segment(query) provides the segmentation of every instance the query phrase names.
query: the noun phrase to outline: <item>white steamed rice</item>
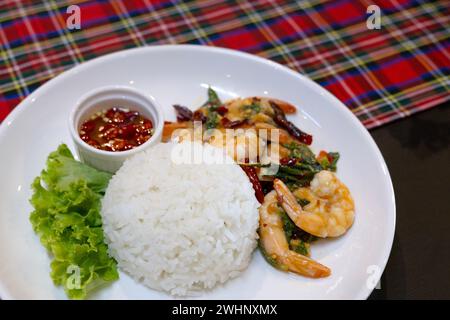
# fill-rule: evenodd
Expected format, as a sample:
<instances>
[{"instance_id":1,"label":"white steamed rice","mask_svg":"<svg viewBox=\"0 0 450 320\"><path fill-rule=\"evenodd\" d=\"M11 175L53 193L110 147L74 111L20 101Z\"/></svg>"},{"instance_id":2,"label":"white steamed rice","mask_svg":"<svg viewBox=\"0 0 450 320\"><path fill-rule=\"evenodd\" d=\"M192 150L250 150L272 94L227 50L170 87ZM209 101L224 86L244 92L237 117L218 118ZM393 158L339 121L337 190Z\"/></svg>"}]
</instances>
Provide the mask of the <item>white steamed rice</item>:
<instances>
[{"instance_id":1,"label":"white steamed rice","mask_svg":"<svg viewBox=\"0 0 450 320\"><path fill-rule=\"evenodd\" d=\"M117 261L120 268L136 280L153 289L162 290L174 295L189 295L196 294L201 290L209 289L239 275L248 265L257 243L258 211L259 204L255 198L251 184L242 169L237 164L175 164L171 159L171 150L174 144L160 144L146 151L129 158L111 180L102 203L102 212L103 226L110 253ZM223 157L221 150L207 145L203 146L196 143L195 147L207 152L209 160L217 160ZM183 148L193 146L188 143L183 143Z\"/></svg>"}]
</instances>

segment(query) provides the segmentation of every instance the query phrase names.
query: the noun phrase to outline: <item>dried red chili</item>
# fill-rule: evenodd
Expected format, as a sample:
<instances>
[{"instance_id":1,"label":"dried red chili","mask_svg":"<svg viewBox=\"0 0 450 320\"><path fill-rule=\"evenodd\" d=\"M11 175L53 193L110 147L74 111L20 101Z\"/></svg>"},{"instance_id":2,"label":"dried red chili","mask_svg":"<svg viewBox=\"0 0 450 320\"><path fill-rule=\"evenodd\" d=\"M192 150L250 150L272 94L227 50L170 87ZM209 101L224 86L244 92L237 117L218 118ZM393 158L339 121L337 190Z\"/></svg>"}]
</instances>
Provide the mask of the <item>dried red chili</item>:
<instances>
[{"instance_id":1,"label":"dried red chili","mask_svg":"<svg viewBox=\"0 0 450 320\"><path fill-rule=\"evenodd\" d=\"M224 116L228 111L228 110L225 106L221 106L217 108L216 111L219 115Z\"/></svg>"},{"instance_id":2,"label":"dried red chili","mask_svg":"<svg viewBox=\"0 0 450 320\"><path fill-rule=\"evenodd\" d=\"M281 127L287 130L294 138L303 143L307 145L311 145L312 143L312 136L304 132L298 128L291 122L287 120L285 114L281 108L274 102L273 101L269 101L270 104L275 113L273 118L275 122L276 123Z\"/></svg>"},{"instance_id":3,"label":"dried red chili","mask_svg":"<svg viewBox=\"0 0 450 320\"><path fill-rule=\"evenodd\" d=\"M280 160L280 164L286 166L293 166L297 163L298 159L296 158L281 158Z\"/></svg>"},{"instance_id":4,"label":"dried red chili","mask_svg":"<svg viewBox=\"0 0 450 320\"><path fill-rule=\"evenodd\" d=\"M231 121L227 118L225 117L221 119L221 125L225 128L234 128L246 123L248 121L246 120L237 120Z\"/></svg>"},{"instance_id":5,"label":"dried red chili","mask_svg":"<svg viewBox=\"0 0 450 320\"><path fill-rule=\"evenodd\" d=\"M196 121L202 121L200 122L205 123L207 119L207 118L203 113L202 111L198 110L193 113L193 120Z\"/></svg>"},{"instance_id":6,"label":"dried red chili","mask_svg":"<svg viewBox=\"0 0 450 320\"><path fill-rule=\"evenodd\" d=\"M257 175L256 170L254 167L241 165L241 167L248 177L253 186L257 200L261 203L265 202L264 201L264 195L262 187Z\"/></svg>"},{"instance_id":7,"label":"dried red chili","mask_svg":"<svg viewBox=\"0 0 450 320\"><path fill-rule=\"evenodd\" d=\"M192 120L193 116L193 112L189 109L186 107L179 105L173 105L174 109L176 110L177 116L177 120L180 121L188 121Z\"/></svg>"}]
</instances>

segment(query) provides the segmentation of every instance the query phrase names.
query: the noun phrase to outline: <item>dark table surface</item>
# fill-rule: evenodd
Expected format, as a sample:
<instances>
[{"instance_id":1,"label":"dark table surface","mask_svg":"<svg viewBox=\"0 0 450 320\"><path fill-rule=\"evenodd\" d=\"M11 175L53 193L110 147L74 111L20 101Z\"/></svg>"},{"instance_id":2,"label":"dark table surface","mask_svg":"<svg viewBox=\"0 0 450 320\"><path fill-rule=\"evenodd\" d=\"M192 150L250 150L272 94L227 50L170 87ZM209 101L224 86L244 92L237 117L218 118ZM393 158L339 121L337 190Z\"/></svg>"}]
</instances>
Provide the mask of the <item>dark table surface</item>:
<instances>
[{"instance_id":1,"label":"dark table surface","mask_svg":"<svg viewBox=\"0 0 450 320\"><path fill-rule=\"evenodd\" d=\"M391 175L395 192L397 209L396 232L390 257L381 281L381 289L375 289L370 297L372 299L450 299L450 168L450 103L443 105L371 131L372 136L378 145L385 159Z\"/></svg>"}]
</instances>

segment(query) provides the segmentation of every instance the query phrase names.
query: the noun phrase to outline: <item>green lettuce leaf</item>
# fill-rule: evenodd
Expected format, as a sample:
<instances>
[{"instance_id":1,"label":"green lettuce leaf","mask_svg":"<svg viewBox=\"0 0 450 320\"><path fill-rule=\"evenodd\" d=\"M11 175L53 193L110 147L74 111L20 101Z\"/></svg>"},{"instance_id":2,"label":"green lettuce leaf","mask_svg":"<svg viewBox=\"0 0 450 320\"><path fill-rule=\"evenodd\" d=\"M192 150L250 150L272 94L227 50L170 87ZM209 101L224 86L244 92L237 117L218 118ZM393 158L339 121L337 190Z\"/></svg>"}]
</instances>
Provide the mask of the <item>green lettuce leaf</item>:
<instances>
[{"instance_id":1,"label":"green lettuce leaf","mask_svg":"<svg viewBox=\"0 0 450 320\"><path fill-rule=\"evenodd\" d=\"M48 187L60 191L67 190L73 182L81 181L85 181L88 187L94 191L103 194L111 177L111 174L99 171L80 162L75 160L71 152L65 144L61 144L56 151L49 154L47 161L47 170L42 172L41 177Z\"/></svg>"},{"instance_id":2,"label":"green lettuce leaf","mask_svg":"<svg viewBox=\"0 0 450 320\"><path fill-rule=\"evenodd\" d=\"M118 274L115 260L108 255L107 246L104 242L104 238L100 213L101 199L111 177L109 173L101 172L75 160L68 147L62 143L56 151L51 153L47 160L47 167L32 183L33 194L30 201L34 208L30 218L34 231L39 235L41 243L54 256L51 265L51 277L56 285L62 285L70 299L84 299L89 292L102 285L118 279Z\"/></svg>"}]
</instances>

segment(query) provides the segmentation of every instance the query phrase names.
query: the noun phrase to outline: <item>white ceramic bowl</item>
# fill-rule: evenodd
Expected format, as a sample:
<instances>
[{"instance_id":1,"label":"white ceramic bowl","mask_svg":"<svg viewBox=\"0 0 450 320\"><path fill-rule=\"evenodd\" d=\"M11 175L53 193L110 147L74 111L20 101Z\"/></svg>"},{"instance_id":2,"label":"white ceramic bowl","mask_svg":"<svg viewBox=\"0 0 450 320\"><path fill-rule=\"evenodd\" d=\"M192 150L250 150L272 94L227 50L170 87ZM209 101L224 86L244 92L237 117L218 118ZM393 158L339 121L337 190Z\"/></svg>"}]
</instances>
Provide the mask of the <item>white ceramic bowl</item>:
<instances>
[{"instance_id":1,"label":"white ceramic bowl","mask_svg":"<svg viewBox=\"0 0 450 320\"><path fill-rule=\"evenodd\" d=\"M124 86L110 86L99 88L87 93L78 101L70 114L69 121L69 128L72 138L75 143L77 153L81 161L100 170L111 172L113 173L118 170L127 158L136 153L144 150L161 141L161 136L164 122L160 107L152 96L148 96L140 92L135 89ZM79 129L83 122L99 111L119 106L138 112L152 121L154 130L152 137L147 141L141 145L130 150L117 152L100 150L88 144L81 139L79 133Z\"/></svg>"}]
</instances>

